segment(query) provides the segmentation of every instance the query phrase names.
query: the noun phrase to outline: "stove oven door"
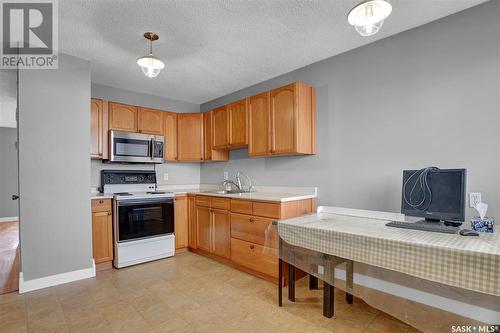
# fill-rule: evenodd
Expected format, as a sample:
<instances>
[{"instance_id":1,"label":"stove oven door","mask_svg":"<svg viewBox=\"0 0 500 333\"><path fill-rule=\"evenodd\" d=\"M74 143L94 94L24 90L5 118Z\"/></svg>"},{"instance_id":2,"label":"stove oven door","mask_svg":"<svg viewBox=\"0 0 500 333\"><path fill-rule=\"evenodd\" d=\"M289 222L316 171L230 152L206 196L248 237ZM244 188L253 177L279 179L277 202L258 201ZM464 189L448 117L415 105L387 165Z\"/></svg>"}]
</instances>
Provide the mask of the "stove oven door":
<instances>
[{"instance_id":1,"label":"stove oven door","mask_svg":"<svg viewBox=\"0 0 500 333\"><path fill-rule=\"evenodd\" d=\"M115 230L115 238L117 242L123 242L169 234L174 233L174 202L173 198L156 198L158 199L122 200L116 201L114 218Z\"/></svg>"}]
</instances>

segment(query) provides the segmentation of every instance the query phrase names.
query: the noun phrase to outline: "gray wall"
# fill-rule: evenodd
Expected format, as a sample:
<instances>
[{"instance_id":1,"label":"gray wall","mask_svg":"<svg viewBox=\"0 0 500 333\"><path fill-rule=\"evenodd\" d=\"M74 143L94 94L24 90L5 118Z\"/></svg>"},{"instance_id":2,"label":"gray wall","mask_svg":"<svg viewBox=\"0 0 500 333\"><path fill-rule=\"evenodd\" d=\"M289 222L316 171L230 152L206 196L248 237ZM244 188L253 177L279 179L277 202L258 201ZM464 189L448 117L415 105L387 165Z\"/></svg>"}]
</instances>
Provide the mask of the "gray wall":
<instances>
[{"instance_id":1,"label":"gray wall","mask_svg":"<svg viewBox=\"0 0 500 333\"><path fill-rule=\"evenodd\" d=\"M87 126L81 126L90 122L89 108L90 92L90 63L74 57L59 54L59 70L22 70L20 74L19 97L20 119L19 123L20 139L20 228L22 269L24 280L28 280L92 267L90 192L90 162L89 157L90 133Z\"/></svg>"},{"instance_id":2,"label":"gray wall","mask_svg":"<svg viewBox=\"0 0 500 333\"><path fill-rule=\"evenodd\" d=\"M18 217L18 202L11 200L11 196L18 193L18 188L17 151L15 147L15 143L17 140L17 128L10 128L0 127L0 218L9 217Z\"/></svg>"},{"instance_id":3,"label":"gray wall","mask_svg":"<svg viewBox=\"0 0 500 333\"><path fill-rule=\"evenodd\" d=\"M180 113L199 112L200 108L199 104L192 103L166 98L116 88L92 83L92 97L139 106L154 108L166 111L171 111ZM157 176L157 180L160 185L169 184L173 185L182 184L199 184L200 180L200 168L199 163L170 163L156 165ZM91 164L91 185L94 187L100 186L100 171L104 169L128 169L135 170L139 169L146 170L152 170L153 166L149 165L105 164L95 159ZM163 173L168 173L168 181L164 181Z\"/></svg>"},{"instance_id":4,"label":"gray wall","mask_svg":"<svg viewBox=\"0 0 500 333\"><path fill-rule=\"evenodd\" d=\"M490 204L490 214L500 214L500 101L500 1L492 1L476 7L325 60L201 105L202 112L243 97L299 80L317 87L318 150L316 156L299 157L247 158L245 150L232 152L229 162L201 165L201 183L216 183L222 181L223 171L245 170L259 185L318 186L320 204L366 209L400 211L402 170L434 166L445 168L468 168L468 190L482 192L484 201Z\"/></svg>"}]
</instances>

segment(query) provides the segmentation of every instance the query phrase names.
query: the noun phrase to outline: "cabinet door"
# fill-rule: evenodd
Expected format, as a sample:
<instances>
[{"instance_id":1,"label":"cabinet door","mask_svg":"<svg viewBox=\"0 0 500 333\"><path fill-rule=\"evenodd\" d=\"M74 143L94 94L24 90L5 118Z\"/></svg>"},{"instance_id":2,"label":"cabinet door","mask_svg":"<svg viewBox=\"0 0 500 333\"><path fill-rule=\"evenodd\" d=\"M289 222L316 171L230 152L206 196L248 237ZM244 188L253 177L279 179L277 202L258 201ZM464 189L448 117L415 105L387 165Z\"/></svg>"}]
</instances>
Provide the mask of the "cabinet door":
<instances>
[{"instance_id":1,"label":"cabinet door","mask_svg":"<svg viewBox=\"0 0 500 333\"><path fill-rule=\"evenodd\" d=\"M298 125L296 112L297 107L295 83L287 86L272 90L270 93L270 104L272 129L271 152L274 154L279 154L295 152L297 147L296 140L296 135L297 131L296 126Z\"/></svg>"},{"instance_id":2,"label":"cabinet door","mask_svg":"<svg viewBox=\"0 0 500 333\"><path fill-rule=\"evenodd\" d=\"M203 160L208 161L224 161L228 160L229 156L227 149L214 150L212 145L213 143L213 138L212 117L213 119L212 111L203 113L203 142L204 140L203 148L204 146Z\"/></svg>"},{"instance_id":3,"label":"cabinet door","mask_svg":"<svg viewBox=\"0 0 500 333\"><path fill-rule=\"evenodd\" d=\"M174 220L175 224L174 228L175 232L175 239L176 249L184 248L188 246L188 212L187 197L185 196L183 197L176 197L174 205Z\"/></svg>"},{"instance_id":4,"label":"cabinet door","mask_svg":"<svg viewBox=\"0 0 500 333\"><path fill-rule=\"evenodd\" d=\"M96 264L99 263L113 260L113 247L112 224L112 218L111 211L104 211L102 212L96 212L92 214L92 231L93 253L93 257Z\"/></svg>"},{"instance_id":5,"label":"cabinet door","mask_svg":"<svg viewBox=\"0 0 500 333\"><path fill-rule=\"evenodd\" d=\"M91 122L91 158L102 158L103 138L103 101L99 99L91 99L91 116L90 114Z\"/></svg>"},{"instance_id":6,"label":"cabinet door","mask_svg":"<svg viewBox=\"0 0 500 333\"><path fill-rule=\"evenodd\" d=\"M162 111L153 109L143 108L138 108L138 132L143 133L157 135L163 135Z\"/></svg>"},{"instance_id":7,"label":"cabinet door","mask_svg":"<svg viewBox=\"0 0 500 333\"><path fill-rule=\"evenodd\" d=\"M178 138L177 142L178 146L178 161L199 161L202 159L203 149L203 139L202 141L203 123L203 113L194 113L190 114L177 114L178 130Z\"/></svg>"},{"instance_id":8,"label":"cabinet door","mask_svg":"<svg viewBox=\"0 0 500 333\"><path fill-rule=\"evenodd\" d=\"M266 92L249 98L248 105L248 118L249 136L248 140L249 144L248 153L249 156L262 156L269 155L271 150L271 123L269 105L269 92Z\"/></svg>"},{"instance_id":9,"label":"cabinet door","mask_svg":"<svg viewBox=\"0 0 500 333\"><path fill-rule=\"evenodd\" d=\"M189 248L196 249L197 247L197 235L196 216L196 212L195 197L193 196L188 196L188 230L189 234L188 239L188 244Z\"/></svg>"},{"instance_id":10,"label":"cabinet door","mask_svg":"<svg viewBox=\"0 0 500 333\"><path fill-rule=\"evenodd\" d=\"M213 124L212 125L213 145L213 149L223 149L229 147L229 120L228 113L226 107L223 107L212 110L212 120Z\"/></svg>"},{"instance_id":11,"label":"cabinet door","mask_svg":"<svg viewBox=\"0 0 500 333\"><path fill-rule=\"evenodd\" d=\"M208 161L212 159L212 143L213 145L212 139L213 135L212 130L212 111L208 112L203 113L203 130L204 146L204 150L203 159Z\"/></svg>"},{"instance_id":12,"label":"cabinet door","mask_svg":"<svg viewBox=\"0 0 500 333\"><path fill-rule=\"evenodd\" d=\"M231 147L242 147L248 145L247 136L247 99L242 99L227 106L229 114L229 143Z\"/></svg>"},{"instance_id":13,"label":"cabinet door","mask_svg":"<svg viewBox=\"0 0 500 333\"><path fill-rule=\"evenodd\" d=\"M165 140L165 146L164 150L165 160L169 161L173 161L177 160L177 114L172 112L163 112L164 133L163 133Z\"/></svg>"},{"instance_id":14,"label":"cabinet door","mask_svg":"<svg viewBox=\"0 0 500 333\"><path fill-rule=\"evenodd\" d=\"M138 128L137 123L137 114L138 112L137 107L134 106L109 102L109 129L115 130L137 132Z\"/></svg>"},{"instance_id":15,"label":"cabinet door","mask_svg":"<svg viewBox=\"0 0 500 333\"><path fill-rule=\"evenodd\" d=\"M213 253L221 257L227 258L231 258L231 252L230 247L231 237L230 216L228 211L222 210L217 210L213 209L212 212L212 220L214 233L213 248Z\"/></svg>"},{"instance_id":16,"label":"cabinet door","mask_svg":"<svg viewBox=\"0 0 500 333\"><path fill-rule=\"evenodd\" d=\"M196 206L196 213L197 235L197 248L208 252L212 252L212 234L211 215L210 208L206 207Z\"/></svg>"}]
</instances>

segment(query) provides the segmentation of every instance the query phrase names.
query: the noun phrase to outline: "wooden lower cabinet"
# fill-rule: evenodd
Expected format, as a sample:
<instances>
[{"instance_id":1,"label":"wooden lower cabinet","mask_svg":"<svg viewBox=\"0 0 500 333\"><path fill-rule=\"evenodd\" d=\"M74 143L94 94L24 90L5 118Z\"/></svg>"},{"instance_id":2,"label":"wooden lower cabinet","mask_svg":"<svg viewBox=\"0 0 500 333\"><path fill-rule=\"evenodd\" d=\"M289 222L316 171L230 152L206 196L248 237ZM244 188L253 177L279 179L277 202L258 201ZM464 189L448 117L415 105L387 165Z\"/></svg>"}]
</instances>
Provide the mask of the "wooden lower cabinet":
<instances>
[{"instance_id":1,"label":"wooden lower cabinet","mask_svg":"<svg viewBox=\"0 0 500 333\"><path fill-rule=\"evenodd\" d=\"M231 237L268 247L278 248L278 235L276 227L272 225L272 219L240 214L231 213Z\"/></svg>"},{"instance_id":2,"label":"wooden lower cabinet","mask_svg":"<svg viewBox=\"0 0 500 333\"><path fill-rule=\"evenodd\" d=\"M197 237L196 214L196 197L193 195L188 195L187 199L188 201L188 247L191 249L197 249Z\"/></svg>"},{"instance_id":3,"label":"wooden lower cabinet","mask_svg":"<svg viewBox=\"0 0 500 333\"><path fill-rule=\"evenodd\" d=\"M175 197L174 208L174 218L175 226L174 224L175 238L175 248L180 249L188 247L189 230L188 223L188 201L187 196L181 196Z\"/></svg>"},{"instance_id":4,"label":"wooden lower cabinet","mask_svg":"<svg viewBox=\"0 0 500 333\"><path fill-rule=\"evenodd\" d=\"M233 262L257 272L264 274L273 278L278 278L278 249L267 247L233 238L231 238L231 258Z\"/></svg>"},{"instance_id":5,"label":"wooden lower cabinet","mask_svg":"<svg viewBox=\"0 0 500 333\"><path fill-rule=\"evenodd\" d=\"M197 248L208 252L212 252L212 230L211 215L210 208L202 206L196 206L196 214L197 236Z\"/></svg>"},{"instance_id":6,"label":"wooden lower cabinet","mask_svg":"<svg viewBox=\"0 0 500 333\"><path fill-rule=\"evenodd\" d=\"M230 220L230 215L228 211L223 210L213 209L211 217L213 226L213 253L218 256L229 259L231 256L230 242L231 244L230 235L230 231L231 227Z\"/></svg>"},{"instance_id":7,"label":"wooden lower cabinet","mask_svg":"<svg viewBox=\"0 0 500 333\"><path fill-rule=\"evenodd\" d=\"M99 264L113 261L113 235L111 199L94 199L92 202L92 241L93 257L96 264Z\"/></svg>"},{"instance_id":8,"label":"wooden lower cabinet","mask_svg":"<svg viewBox=\"0 0 500 333\"><path fill-rule=\"evenodd\" d=\"M191 199L192 209L196 218L196 247L190 246L190 248L202 250L201 254L215 255L215 258L230 259L234 266L256 275L276 281L278 274L278 244L279 238L276 227L271 224L273 220L293 217L313 212L316 208L316 199L307 199L281 203L246 200L232 199L202 195L197 195Z\"/></svg>"},{"instance_id":9,"label":"wooden lower cabinet","mask_svg":"<svg viewBox=\"0 0 500 333\"><path fill-rule=\"evenodd\" d=\"M205 196L198 196L196 202L197 243L197 248L223 258L229 259L231 257L230 246L230 212L223 207L229 207L229 199L213 198Z\"/></svg>"}]
</instances>

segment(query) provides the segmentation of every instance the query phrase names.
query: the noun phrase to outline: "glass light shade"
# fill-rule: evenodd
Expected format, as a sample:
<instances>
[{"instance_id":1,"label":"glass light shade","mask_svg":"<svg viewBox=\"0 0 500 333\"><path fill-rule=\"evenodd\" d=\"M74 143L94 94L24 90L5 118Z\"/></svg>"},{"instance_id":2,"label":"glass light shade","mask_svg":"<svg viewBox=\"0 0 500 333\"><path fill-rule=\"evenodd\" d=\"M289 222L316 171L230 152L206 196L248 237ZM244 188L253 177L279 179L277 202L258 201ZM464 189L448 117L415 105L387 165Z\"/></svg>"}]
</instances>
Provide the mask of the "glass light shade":
<instances>
[{"instance_id":1,"label":"glass light shade","mask_svg":"<svg viewBox=\"0 0 500 333\"><path fill-rule=\"evenodd\" d=\"M137 60L137 64L141 67L142 70L145 75L151 78L153 78L157 76L165 66L165 64L159 59L150 54L151 55L141 57Z\"/></svg>"},{"instance_id":2,"label":"glass light shade","mask_svg":"<svg viewBox=\"0 0 500 333\"><path fill-rule=\"evenodd\" d=\"M389 16L392 11L392 5L388 2L384 0L370 0L360 4L352 9L349 13L347 19L349 24L353 25L358 33L362 36L370 36L376 34L380 29L383 24L385 19Z\"/></svg>"}]
</instances>

